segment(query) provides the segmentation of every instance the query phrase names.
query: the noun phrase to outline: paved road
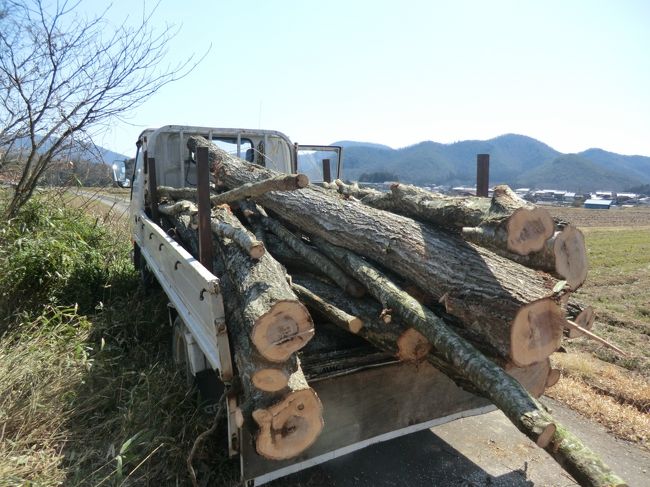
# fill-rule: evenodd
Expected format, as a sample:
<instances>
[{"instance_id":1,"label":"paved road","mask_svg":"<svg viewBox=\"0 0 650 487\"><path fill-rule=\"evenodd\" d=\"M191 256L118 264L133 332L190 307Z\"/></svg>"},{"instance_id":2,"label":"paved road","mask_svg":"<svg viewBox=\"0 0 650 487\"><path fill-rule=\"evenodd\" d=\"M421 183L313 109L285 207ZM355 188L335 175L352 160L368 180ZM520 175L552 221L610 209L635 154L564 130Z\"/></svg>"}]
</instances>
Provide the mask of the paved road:
<instances>
[{"instance_id":1,"label":"paved road","mask_svg":"<svg viewBox=\"0 0 650 487\"><path fill-rule=\"evenodd\" d=\"M569 487L579 485L547 455L514 427L499 410L485 415L462 419L404 437L379 444L267 484L274 487L417 487L421 486L506 487ZM575 433L633 487L650 487L650 454L627 442L613 438L600 426L588 421L552 400L543 399L551 407L556 418Z\"/></svg>"},{"instance_id":2,"label":"paved road","mask_svg":"<svg viewBox=\"0 0 650 487\"><path fill-rule=\"evenodd\" d=\"M93 192L82 190L78 190L77 193L81 196L86 197L90 199L100 201L108 206L113 207L119 212L124 214L128 213L129 207L129 198L125 196L109 195Z\"/></svg>"}]
</instances>

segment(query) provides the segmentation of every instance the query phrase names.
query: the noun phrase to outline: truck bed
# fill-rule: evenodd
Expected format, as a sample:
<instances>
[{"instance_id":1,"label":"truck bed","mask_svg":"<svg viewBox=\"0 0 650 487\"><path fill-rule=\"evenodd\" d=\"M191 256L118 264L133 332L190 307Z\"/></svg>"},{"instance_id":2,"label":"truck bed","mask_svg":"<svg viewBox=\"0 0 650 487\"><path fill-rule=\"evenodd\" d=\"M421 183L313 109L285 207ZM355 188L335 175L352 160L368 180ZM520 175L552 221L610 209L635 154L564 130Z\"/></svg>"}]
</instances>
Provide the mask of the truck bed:
<instances>
[{"instance_id":1,"label":"truck bed","mask_svg":"<svg viewBox=\"0 0 650 487\"><path fill-rule=\"evenodd\" d=\"M458 418L482 413L494 409L488 401L466 392L454 385L452 381L426 362L416 364L399 362L388 354L379 351L359 338L344 332L326 323L316 323L317 336L299 354L304 372L322 402L325 428L315 443L297 458L285 461L270 461L256 454L252 433L244 427L241 436L241 458L242 478L251 484L258 485L382 441L427 428Z\"/></svg>"}]
</instances>

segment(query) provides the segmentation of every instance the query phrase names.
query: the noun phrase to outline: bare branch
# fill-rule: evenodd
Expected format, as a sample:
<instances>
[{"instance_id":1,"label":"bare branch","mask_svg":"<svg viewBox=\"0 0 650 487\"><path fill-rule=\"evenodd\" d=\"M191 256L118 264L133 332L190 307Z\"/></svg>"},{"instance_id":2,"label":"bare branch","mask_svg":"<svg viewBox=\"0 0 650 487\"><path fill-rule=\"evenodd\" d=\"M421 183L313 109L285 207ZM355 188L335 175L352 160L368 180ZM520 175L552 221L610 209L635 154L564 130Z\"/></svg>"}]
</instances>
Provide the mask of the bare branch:
<instances>
[{"instance_id":1,"label":"bare branch","mask_svg":"<svg viewBox=\"0 0 650 487\"><path fill-rule=\"evenodd\" d=\"M161 29L155 28L154 15L159 5L144 11L136 23L127 17L122 25L112 28L107 19L108 8L90 20L77 13L81 2L62 0L52 4L39 0L0 0L0 148L6 156L7 148L27 147L22 173L6 213L13 214L26 202L47 166L67 147L72 147L77 134L86 139L93 128L101 127L137 108L162 87L188 75L208 53L197 59L193 56L171 64L165 61L169 44L179 31L174 26L166 25Z\"/></svg>"}]
</instances>

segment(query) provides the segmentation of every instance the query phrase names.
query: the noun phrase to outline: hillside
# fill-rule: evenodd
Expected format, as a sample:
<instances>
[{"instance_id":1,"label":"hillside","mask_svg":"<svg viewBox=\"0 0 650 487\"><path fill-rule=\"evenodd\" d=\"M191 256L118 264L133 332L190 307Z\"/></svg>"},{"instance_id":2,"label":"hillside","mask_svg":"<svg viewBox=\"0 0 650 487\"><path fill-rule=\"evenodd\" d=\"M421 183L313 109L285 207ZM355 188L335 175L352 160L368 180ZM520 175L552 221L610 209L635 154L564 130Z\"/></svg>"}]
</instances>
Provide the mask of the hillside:
<instances>
[{"instance_id":1,"label":"hillside","mask_svg":"<svg viewBox=\"0 0 650 487\"><path fill-rule=\"evenodd\" d=\"M491 157L491 184L504 183L537 187L547 187L551 185L559 189L576 190L592 190L606 188L619 191L641 183L650 183L650 157L640 156L625 156L598 149L590 149L579 154L566 155L535 139L518 134L508 134L484 141L469 140L448 144L427 141L399 149L394 149L376 144L342 141L336 144L345 147L344 170L347 179L357 180L362 173L386 172L397 174L402 181L418 184L473 184L475 180L476 153L489 153Z\"/></svg>"},{"instance_id":2,"label":"hillside","mask_svg":"<svg viewBox=\"0 0 650 487\"><path fill-rule=\"evenodd\" d=\"M100 162L106 164L111 164L116 160L123 160L133 156L126 156L97 145L93 146L89 146L85 144L75 143L71 150L67 152L66 157L73 161L86 161L94 163ZM17 141L13 150L18 153L21 149L26 150L30 147L29 139L25 137ZM47 150L54 141L44 144L43 150ZM41 136L36 136L37 141L41 140Z\"/></svg>"},{"instance_id":3,"label":"hillside","mask_svg":"<svg viewBox=\"0 0 650 487\"><path fill-rule=\"evenodd\" d=\"M604 189L622 191L633 186L636 182L634 178L625 174L614 167L607 169L596 163L582 156L575 154L562 155L535 168L526 172L514 182L517 186L565 189L566 188L580 192L586 192L591 190Z\"/></svg>"}]
</instances>

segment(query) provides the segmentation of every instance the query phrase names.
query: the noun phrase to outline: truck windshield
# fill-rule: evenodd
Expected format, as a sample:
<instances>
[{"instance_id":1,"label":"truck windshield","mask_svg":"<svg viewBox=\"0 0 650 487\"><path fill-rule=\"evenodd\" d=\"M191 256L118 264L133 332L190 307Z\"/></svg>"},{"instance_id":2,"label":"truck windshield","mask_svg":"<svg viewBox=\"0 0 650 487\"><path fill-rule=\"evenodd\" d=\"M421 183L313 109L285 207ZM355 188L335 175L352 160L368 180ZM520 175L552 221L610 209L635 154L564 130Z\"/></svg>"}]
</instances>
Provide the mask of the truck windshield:
<instances>
[{"instance_id":1,"label":"truck windshield","mask_svg":"<svg viewBox=\"0 0 650 487\"><path fill-rule=\"evenodd\" d=\"M253 142L249 139L241 138L240 141L239 153L238 154L237 138L215 137L212 140L213 144L231 155L239 157L253 163Z\"/></svg>"}]
</instances>

